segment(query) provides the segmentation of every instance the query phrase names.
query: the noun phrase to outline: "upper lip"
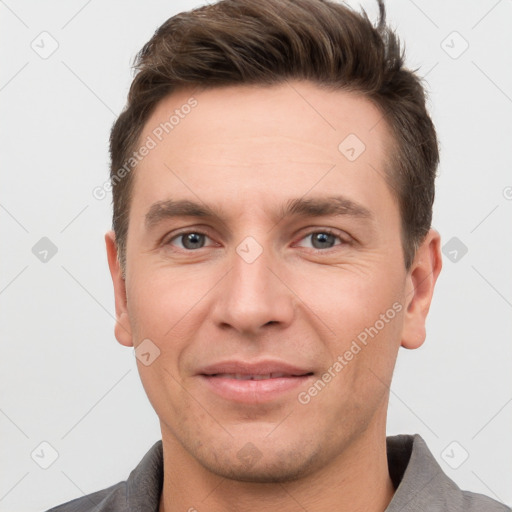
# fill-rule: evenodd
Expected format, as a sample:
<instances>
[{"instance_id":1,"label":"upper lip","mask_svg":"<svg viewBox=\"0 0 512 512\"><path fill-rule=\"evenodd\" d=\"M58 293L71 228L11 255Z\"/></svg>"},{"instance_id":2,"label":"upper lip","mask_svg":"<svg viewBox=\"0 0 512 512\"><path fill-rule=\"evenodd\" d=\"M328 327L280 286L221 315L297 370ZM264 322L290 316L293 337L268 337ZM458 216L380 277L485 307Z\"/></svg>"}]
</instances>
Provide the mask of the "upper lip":
<instances>
[{"instance_id":1,"label":"upper lip","mask_svg":"<svg viewBox=\"0 0 512 512\"><path fill-rule=\"evenodd\" d=\"M239 360L231 360L213 364L202 368L198 372L199 375L233 374L248 375L265 375L273 373L283 374L286 376L301 376L313 373L312 371L280 361L264 360L257 362L246 362Z\"/></svg>"}]
</instances>

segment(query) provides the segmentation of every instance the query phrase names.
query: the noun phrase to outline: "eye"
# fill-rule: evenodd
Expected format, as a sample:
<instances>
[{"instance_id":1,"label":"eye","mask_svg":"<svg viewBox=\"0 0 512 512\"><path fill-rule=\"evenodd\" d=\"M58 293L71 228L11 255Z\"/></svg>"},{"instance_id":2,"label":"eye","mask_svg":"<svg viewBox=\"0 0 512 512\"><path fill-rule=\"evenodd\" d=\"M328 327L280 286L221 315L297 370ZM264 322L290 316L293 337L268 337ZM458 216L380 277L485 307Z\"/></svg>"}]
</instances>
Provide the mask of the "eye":
<instances>
[{"instance_id":1,"label":"eye","mask_svg":"<svg viewBox=\"0 0 512 512\"><path fill-rule=\"evenodd\" d=\"M208 236L204 233L196 231L189 232L183 232L175 236L168 241L167 244L177 246L181 249L190 250L194 250L202 248L205 246L205 241L210 240Z\"/></svg>"},{"instance_id":2,"label":"eye","mask_svg":"<svg viewBox=\"0 0 512 512\"><path fill-rule=\"evenodd\" d=\"M301 239L298 245L302 247L311 247L316 250L329 249L337 245L340 245L347 242L340 236L334 233L329 230L325 230L311 232ZM306 244L309 239L311 246Z\"/></svg>"}]
</instances>

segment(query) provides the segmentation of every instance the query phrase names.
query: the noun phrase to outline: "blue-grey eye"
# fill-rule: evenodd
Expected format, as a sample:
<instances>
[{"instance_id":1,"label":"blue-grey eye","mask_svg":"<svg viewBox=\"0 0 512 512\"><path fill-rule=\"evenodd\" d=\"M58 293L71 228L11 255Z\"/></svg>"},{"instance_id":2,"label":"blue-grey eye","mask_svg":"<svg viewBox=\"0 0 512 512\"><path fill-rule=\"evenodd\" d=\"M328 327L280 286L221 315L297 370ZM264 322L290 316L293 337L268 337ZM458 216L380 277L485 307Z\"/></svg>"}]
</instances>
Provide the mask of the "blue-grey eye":
<instances>
[{"instance_id":1,"label":"blue-grey eye","mask_svg":"<svg viewBox=\"0 0 512 512\"><path fill-rule=\"evenodd\" d=\"M315 249L324 249L333 247L338 237L332 234L324 232L316 232L309 235L311 238L312 244Z\"/></svg>"},{"instance_id":2,"label":"blue-grey eye","mask_svg":"<svg viewBox=\"0 0 512 512\"><path fill-rule=\"evenodd\" d=\"M191 250L198 249L204 247L205 243L206 235L201 233L195 232L191 232L187 233L184 233L175 237L175 238L170 241L171 244L175 245L177 244L181 248Z\"/></svg>"}]
</instances>

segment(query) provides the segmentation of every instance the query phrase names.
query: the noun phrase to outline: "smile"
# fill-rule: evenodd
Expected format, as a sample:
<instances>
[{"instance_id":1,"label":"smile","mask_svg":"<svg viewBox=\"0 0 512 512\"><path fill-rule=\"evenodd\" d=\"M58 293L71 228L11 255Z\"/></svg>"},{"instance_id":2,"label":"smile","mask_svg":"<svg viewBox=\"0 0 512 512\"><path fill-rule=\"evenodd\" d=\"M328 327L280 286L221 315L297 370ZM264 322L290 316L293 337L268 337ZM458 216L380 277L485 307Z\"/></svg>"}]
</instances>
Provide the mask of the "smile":
<instances>
[{"instance_id":1,"label":"smile","mask_svg":"<svg viewBox=\"0 0 512 512\"><path fill-rule=\"evenodd\" d=\"M252 361L231 360L217 363L200 369L197 374L207 394L212 394L227 401L245 404L259 404L295 396L290 393L313 377L313 372L306 368L298 366L293 366L283 361L270 360Z\"/></svg>"},{"instance_id":2,"label":"smile","mask_svg":"<svg viewBox=\"0 0 512 512\"><path fill-rule=\"evenodd\" d=\"M279 378L294 377L299 377L296 375L291 375L283 373L279 373L259 374L239 374L241 373L233 374L215 374L210 377L219 377L240 380L263 380Z\"/></svg>"}]
</instances>

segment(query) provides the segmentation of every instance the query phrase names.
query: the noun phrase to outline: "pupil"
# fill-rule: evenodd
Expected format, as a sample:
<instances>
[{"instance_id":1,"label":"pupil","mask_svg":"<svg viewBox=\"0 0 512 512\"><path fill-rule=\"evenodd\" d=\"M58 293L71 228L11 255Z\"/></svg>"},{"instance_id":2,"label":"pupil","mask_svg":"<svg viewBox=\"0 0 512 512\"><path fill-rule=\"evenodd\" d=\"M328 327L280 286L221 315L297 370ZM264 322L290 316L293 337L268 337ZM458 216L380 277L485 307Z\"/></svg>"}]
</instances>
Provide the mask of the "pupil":
<instances>
[{"instance_id":1,"label":"pupil","mask_svg":"<svg viewBox=\"0 0 512 512\"><path fill-rule=\"evenodd\" d=\"M334 242L334 235L326 233L317 233L313 235L313 246L316 248L321 248L330 247Z\"/></svg>"},{"instance_id":2,"label":"pupil","mask_svg":"<svg viewBox=\"0 0 512 512\"><path fill-rule=\"evenodd\" d=\"M182 238L184 247L188 248L189 249L196 249L202 247L204 240L204 235L197 233L189 233L191 234L184 235L183 240Z\"/></svg>"}]
</instances>

